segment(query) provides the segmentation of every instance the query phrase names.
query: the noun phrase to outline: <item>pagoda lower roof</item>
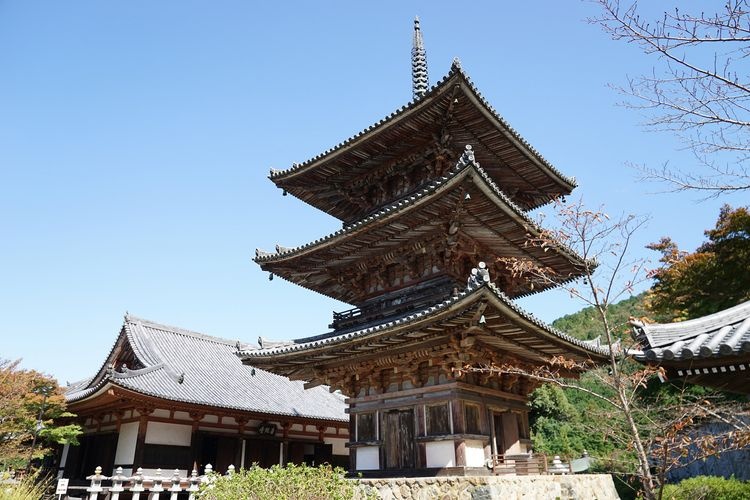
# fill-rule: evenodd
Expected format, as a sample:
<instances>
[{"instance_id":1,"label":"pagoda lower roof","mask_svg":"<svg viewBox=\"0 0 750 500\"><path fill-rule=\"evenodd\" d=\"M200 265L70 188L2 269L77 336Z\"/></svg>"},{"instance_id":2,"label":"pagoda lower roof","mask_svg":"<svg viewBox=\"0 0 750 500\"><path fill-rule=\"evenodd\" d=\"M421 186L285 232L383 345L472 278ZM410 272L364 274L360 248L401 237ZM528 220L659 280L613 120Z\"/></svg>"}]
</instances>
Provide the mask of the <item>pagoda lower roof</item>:
<instances>
[{"instance_id":1,"label":"pagoda lower roof","mask_svg":"<svg viewBox=\"0 0 750 500\"><path fill-rule=\"evenodd\" d=\"M569 194L576 185L574 179L565 176L546 160L506 122L482 96L456 61L448 74L424 95L359 133L320 155L285 170L271 170L269 178L280 188L317 208L342 220L350 221L362 215L362 208L347 198L346 187L372 175L374 170L398 161L439 141L441 137L449 137L449 143L443 146L458 146L469 143L475 144L477 157L494 180L507 188L514 201L526 210L545 204L555 197Z\"/></svg>"},{"instance_id":2,"label":"pagoda lower roof","mask_svg":"<svg viewBox=\"0 0 750 500\"><path fill-rule=\"evenodd\" d=\"M433 181L418 192L408 196L355 223L349 225L327 236L296 248L288 248L277 245L275 254L257 249L255 260L263 269L310 289L348 303L358 303L365 299L354 286L336 279L339 270L349 265L405 248L415 248L431 238L445 238L450 215L459 206L464 213L458 220L461 235L476 244L486 255L477 255L478 260L493 261L497 256L532 260L536 265L554 271L560 282L580 276L585 260L570 249L561 244L543 248L528 243L529 239L541 235L542 229L503 192L476 160L469 145L459 161L445 176ZM517 289L510 294L515 297L537 292L554 285L550 283L532 283L528 281L519 284Z\"/></svg>"},{"instance_id":3,"label":"pagoda lower roof","mask_svg":"<svg viewBox=\"0 0 750 500\"><path fill-rule=\"evenodd\" d=\"M310 380L315 378L314 369L393 355L403 352L427 348L436 342L445 341L445 337L458 329L471 327L479 342L509 356L539 365L549 363L555 356L582 363L601 363L607 361L609 354L608 347L575 338L548 325L522 309L490 282L481 285L471 286L462 292L428 308L363 328L341 331L280 343L273 347L257 349L244 349L236 354L245 362L295 379Z\"/></svg>"}]
</instances>

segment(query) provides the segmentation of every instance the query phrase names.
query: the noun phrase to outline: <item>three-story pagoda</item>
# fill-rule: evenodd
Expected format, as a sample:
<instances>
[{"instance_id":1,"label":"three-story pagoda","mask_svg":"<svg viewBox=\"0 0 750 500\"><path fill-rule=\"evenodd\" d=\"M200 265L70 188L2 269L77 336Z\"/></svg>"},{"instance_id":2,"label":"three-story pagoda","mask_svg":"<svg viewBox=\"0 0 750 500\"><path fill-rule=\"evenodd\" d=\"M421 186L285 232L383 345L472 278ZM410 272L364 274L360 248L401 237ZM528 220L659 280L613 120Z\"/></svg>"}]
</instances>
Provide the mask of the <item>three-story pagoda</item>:
<instances>
[{"instance_id":1,"label":"three-story pagoda","mask_svg":"<svg viewBox=\"0 0 750 500\"><path fill-rule=\"evenodd\" d=\"M350 310L334 313L330 332L286 342L260 342L260 349L239 352L245 363L309 383L308 387L324 384L348 396L350 419L350 464L352 472L387 475L487 472L486 463L493 455L519 455L530 451L527 397L537 384L525 375L561 356L582 363L604 361L607 351L553 329L519 308L512 299L548 288L528 275L513 274L504 263L507 258L526 259L567 280L581 275L582 258L562 245L544 249L528 242L543 231L525 213L571 191L576 183L556 170L495 112L477 91L456 60L442 81L429 89L422 36L416 20L412 53L414 99L407 105L338 146L306 162L282 171L271 170L270 178L280 189L343 221L343 229L298 248L276 247L276 252L257 251L255 260L263 270L353 306ZM493 375L462 370L466 365L517 366L520 373Z\"/></svg>"}]
</instances>

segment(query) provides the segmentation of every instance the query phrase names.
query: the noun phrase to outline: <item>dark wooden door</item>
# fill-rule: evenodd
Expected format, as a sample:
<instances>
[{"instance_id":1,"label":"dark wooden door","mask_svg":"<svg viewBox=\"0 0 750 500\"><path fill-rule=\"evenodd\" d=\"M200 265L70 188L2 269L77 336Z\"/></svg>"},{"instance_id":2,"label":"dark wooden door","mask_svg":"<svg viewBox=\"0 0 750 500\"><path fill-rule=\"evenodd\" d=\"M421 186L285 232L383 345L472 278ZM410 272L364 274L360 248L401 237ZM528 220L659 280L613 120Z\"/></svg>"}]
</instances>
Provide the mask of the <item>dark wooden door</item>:
<instances>
[{"instance_id":1,"label":"dark wooden door","mask_svg":"<svg viewBox=\"0 0 750 500\"><path fill-rule=\"evenodd\" d=\"M274 465L279 464L280 452L280 442L272 440L252 439L246 440L245 467L250 467L253 463L257 463L260 467L269 468Z\"/></svg>"},{"instance_id":2,"label":"dark wooden door","mask_svg":"<svg viewBox=\"0 0 750 500\"><path fill-rule=\"evenodd\" d=\"M415 467L414 423L414 411L411 409L407 410L393 410L384 413L383 424L383 435L385 459L385 467L388 469L406 469Z\"/></svg>"},{"instance_id":3,"label":"dark wooden door","mask_svg":"<svg viewBox=\"0 0 750 500\"><path fill-rule=\"evenodd\" d=\"M501 455L506 453L504 433L503 430L503 421L502 414L495 413L493 416L495 453Z\"/></svg>"},{"instance_id":4,"label":"dark wooden door","mask_svg":"<svg viewBox=\"0 0 750 500\"><path fill-rule=\"evenodd\" d=\"M229 465L234 465L239 469L239 462L237 454L239 441L238 438L204 434L201 439L201 444L199 469L199 473L204 473L206 464L211 464L214 471L223 474L225 473Z\"/></svg>"}]
</instances>

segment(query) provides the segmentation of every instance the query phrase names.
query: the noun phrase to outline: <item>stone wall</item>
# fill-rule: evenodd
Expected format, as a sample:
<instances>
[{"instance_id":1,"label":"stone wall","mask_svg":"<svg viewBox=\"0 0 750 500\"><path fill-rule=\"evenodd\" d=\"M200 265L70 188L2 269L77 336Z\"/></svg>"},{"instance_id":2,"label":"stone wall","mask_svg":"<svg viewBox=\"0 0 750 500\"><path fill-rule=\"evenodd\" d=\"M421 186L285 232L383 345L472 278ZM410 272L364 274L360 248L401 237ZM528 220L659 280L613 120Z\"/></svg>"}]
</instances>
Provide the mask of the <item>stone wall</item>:
<instances>
[{"instance_id":1,"label":"stone wall","mask_svg":"<svg viewBox=\"0 0 750 500\"><path fill-rule=\"evenodd\" d=\"M587 499L612 500L619 499L611 476L604 474L577 474L572 475L494 476L461 477L455 476L421 478L360 479L359 498L366 498L368 493L376 493L378 498L385 500L405 499L428 500L437 499L480 500L518 500L522 499L535 500L552 500Z\"/></svg>"}]
</instances>

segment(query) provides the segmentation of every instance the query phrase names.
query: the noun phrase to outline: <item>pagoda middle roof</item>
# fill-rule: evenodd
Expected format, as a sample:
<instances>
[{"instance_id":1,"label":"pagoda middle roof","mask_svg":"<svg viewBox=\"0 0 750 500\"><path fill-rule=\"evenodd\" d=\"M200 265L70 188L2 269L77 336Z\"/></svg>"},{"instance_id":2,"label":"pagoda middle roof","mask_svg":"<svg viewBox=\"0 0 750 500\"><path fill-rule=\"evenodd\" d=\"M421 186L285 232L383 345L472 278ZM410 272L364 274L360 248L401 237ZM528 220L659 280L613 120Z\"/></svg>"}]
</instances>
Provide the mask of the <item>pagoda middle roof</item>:
<instances>
[{"instance_id":1,"label":"pagoda middle roof","mask_svg":"<svg viewBox=\"0 0 750 500\"><path fill-rule=\"evenodd\" d=\"M362 208L348 200L344 189L351 181L366 177L376 168L409 155L419 148L432 143L447 131L452 145L475 144L477 157L492 178L503 186L517 204L526 210L545 204L555 197L569 194L576 185L575 180L564 175L547 161L514 129L502 118L477 90L458 62L454 61L449 73L423 96L412 101L388 116L322 154L284 170L271 169L270 178L278 187L323 211L343 220L351 220ZM451 114L455 119L446 126L444 118Z\"/></svg>"},{"instance_id":2,"label":"pagoda middle roof","mask_svg":"<svg viewBox=\"0 0 750 500\"><path fill-rule=\"evenodd\" d=\"M492 283L469 286L463 291L433 306L385 321L346 331L336 331L313 337L302 338L266 348L241 350L236 354L247 364L264 367L277 373L303 379L312 373L313 365L335 363L347 357L366 356L383 356L388 351L396 351L428 341L438 332L448 332L452 326L465 325L468 318L477 315L477 304L487 304L482 310L484 327L478 335L480 341L512 355L538 363L545 363L558 356L583 363L590 362L601 363L609 357L609 347L578 339L552 327L522 309Z\"/></svg>"},{"instance_id":3,"label":"pagoda middle roof","mask_svg":"<svg viewBox=\"0 0 750 500\"><path fill-rule=\"evenodd\" d=\"M434 180L420 190L399 200L364 219L348 225L327 236L295 248L276 246L276 252L266 252L257 248L254 261L265 270L325 295L350 303L354 301L353 290L345 289L329 272L333 267L374 255L382 254L445 229L449 221L435 218L435 204L444 204L446 209L461 204L470 215L460 220L461 231L494 255L483 255L484 260L496 257L530 258L540 265L555 270L561 282L578 277L585 262L576 252L560 243L546 248L526 244L529 238L539 236L542 230L532 219L503 192L476 160L472 148L468 146L455 166L442 177ZM525 283L515 297L539 291L552 286Z\"/></svg>"}]
</instances>

